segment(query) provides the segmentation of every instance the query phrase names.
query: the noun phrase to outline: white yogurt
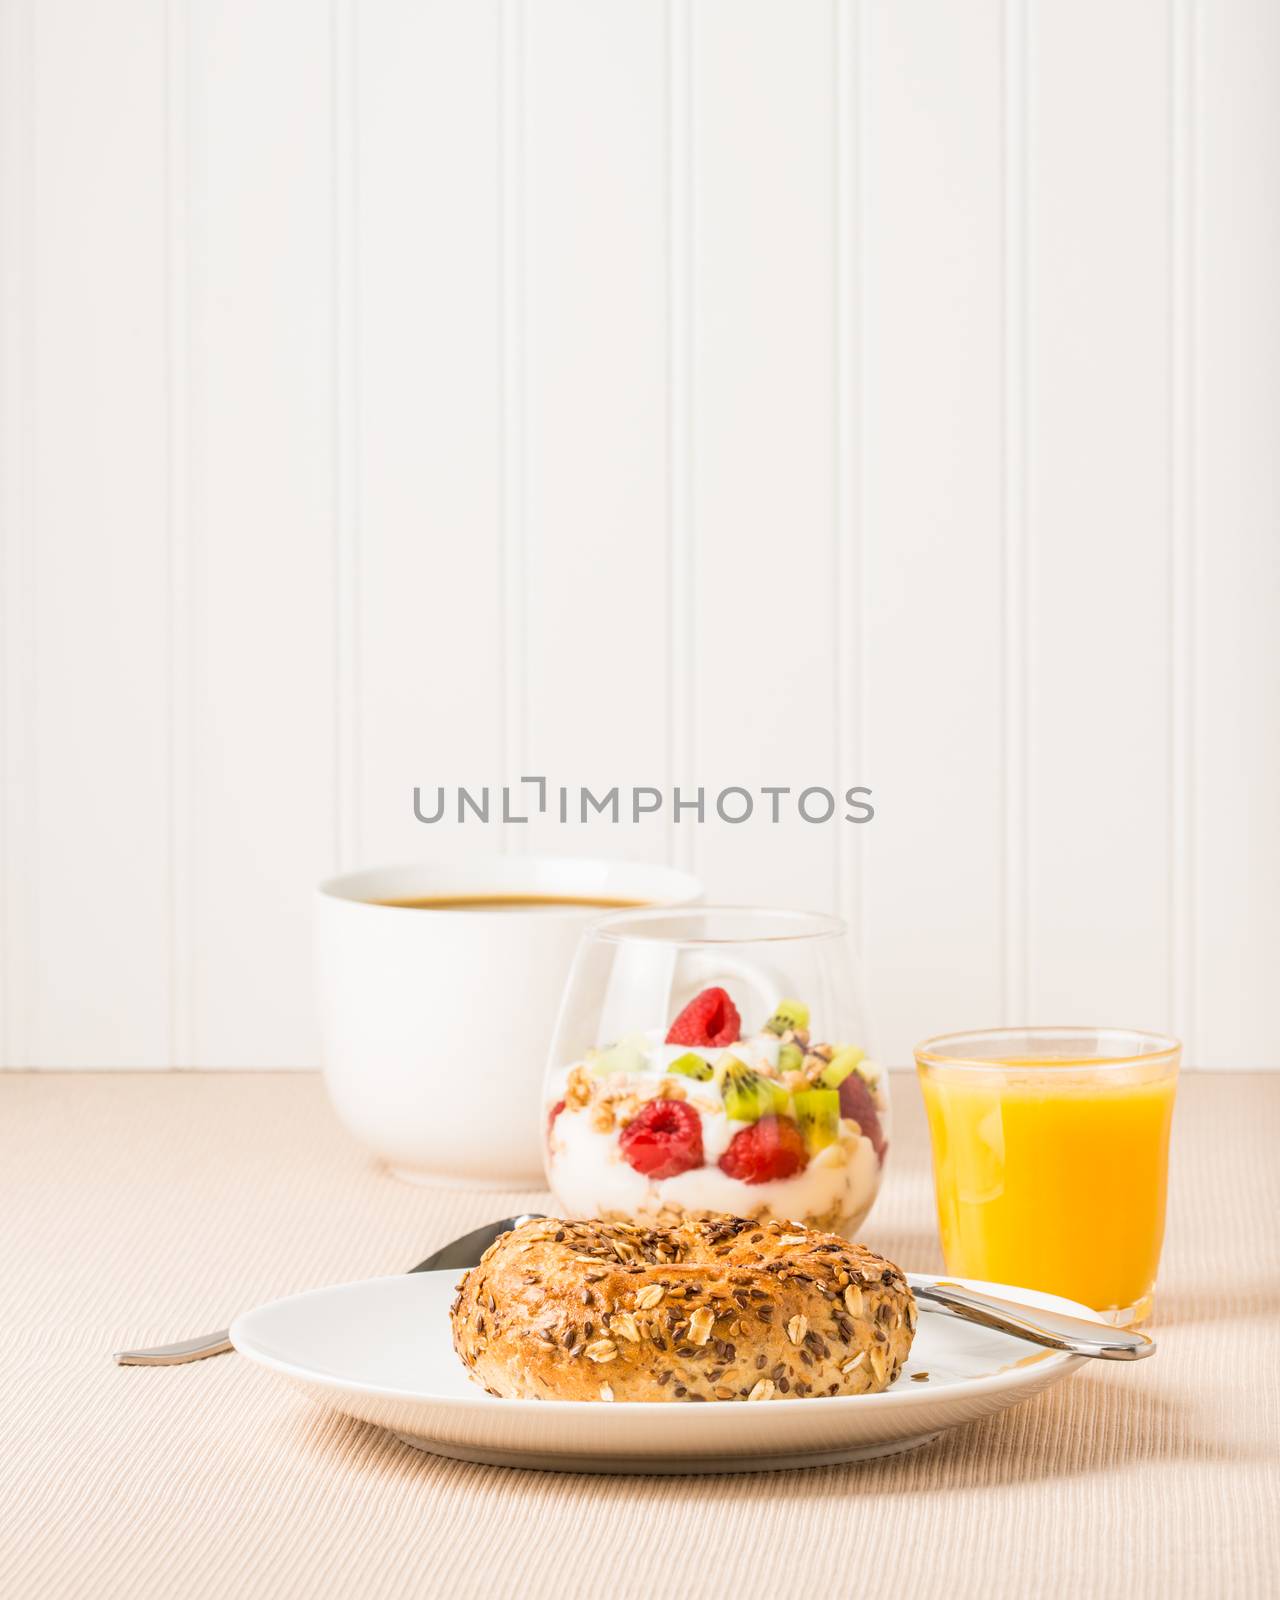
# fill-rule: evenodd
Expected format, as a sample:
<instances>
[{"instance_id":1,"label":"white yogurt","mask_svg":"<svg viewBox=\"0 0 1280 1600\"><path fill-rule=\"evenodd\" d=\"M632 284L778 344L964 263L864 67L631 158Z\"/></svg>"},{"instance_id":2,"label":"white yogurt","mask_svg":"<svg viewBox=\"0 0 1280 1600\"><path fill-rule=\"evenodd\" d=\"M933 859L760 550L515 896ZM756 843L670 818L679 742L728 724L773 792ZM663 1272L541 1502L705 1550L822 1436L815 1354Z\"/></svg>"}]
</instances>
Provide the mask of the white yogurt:
<instances>
[{"instance_id":1,"label":"white yogurt","mask_svg":"<svg viewBox=\"0 0 1280 1600\"><path fill-rule=\"evenodd\" d=\"M551 1136L549 1174L552 1187L566 1213L583 1218L618 1212L637 1217L655 1217L664 1210L717 1211L749 1216L765 1207L772 1216L800 1222L835 1212L845 1218L860 1218L870 1206L878 1188L880 1168L872 1143L844 1122L840 1139L817 1154L803 1172L786 1179L750 1185L725 1173L717 1164L735 1134L748 1124L731 1120L691 1093L687 1103L697 1109L702 1124L704 1165L668 1179L654 1180L632 1168L622 1155L616 1130L600 1133L591 1126L590 1110L560 1112ZM634 1092L641 1084L634 1075L626 1080L626 1091Z\"/></svg>"}]
</instances>

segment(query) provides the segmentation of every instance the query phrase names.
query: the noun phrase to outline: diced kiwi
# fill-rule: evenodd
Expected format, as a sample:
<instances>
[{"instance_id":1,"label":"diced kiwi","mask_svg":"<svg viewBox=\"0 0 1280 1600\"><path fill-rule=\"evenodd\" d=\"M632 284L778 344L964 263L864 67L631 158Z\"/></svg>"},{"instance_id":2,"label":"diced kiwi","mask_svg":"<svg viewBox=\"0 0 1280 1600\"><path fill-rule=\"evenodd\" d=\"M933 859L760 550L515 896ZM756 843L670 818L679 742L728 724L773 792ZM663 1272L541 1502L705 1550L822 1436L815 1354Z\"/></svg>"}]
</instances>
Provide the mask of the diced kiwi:
<instances>
[{"instance_id":1,"label":"diced kiwi","mask_svg":"<svg viewBox=\"0 0 1280 1600\"><path fill-rule=\"evenodd\" d=\"M760 1074L736 1058L732 1058L725 1066L721 1082L721 1091L726 1116L732 1120L754 1122L767 1115L774 1114L786 1109L789 1097L782 1086Z\"/></svg>"},{"instance_id":2,"label":"diced kiwi","mask_svg":"<svg viewBox=\"0 0 1280 1600\"><path fill-rule=\"evenodd\" d=\"M833 1057L818 1075L817 1083L825 1088L836 1089L865 1058L866 1052L858 1047L847 1046L839 1049Z\"/></svg>"},{"instance_id":3,"label":"diced kiwi","mask_svg":"<svg viewBox=\"0 0 1280 1600\"><path fill-rule=\"evenodd\" d=\"M695 1052L689 1051L677 1058L667 1066L666 1072L686 1076L701 1081L708 1081L714 1076L714 1070L710 1062Z\"/></svg>"},{"instance_id":4,"label":"diced kiwi","mask_svg":"<svg viewBox=\"0 0 1280 1600\"><path fill-rule=\"evenodd\" d=\"M589 1070L593 1076L607 1076L620 1073L633 1074L644 1073L648 1068L648 1058L635 1044L626 1041L622 1041L600 1053L590 1062Z\"/></svg>"},{"instance_id":5,"label":"diced kiwi","mask_svg":"<svg viewBox=\"0 0 1280 1600\"><path fill-rule=\"evenodd\" d=\"M780 1074L790 1071L802 1071L805 1052L801 1046L788 1040L779 1047L777 1067Z\"/></svg>"},{"instance_id":6,"label":"diced kiwi","mask_svg":"<svg viewBox=\"0 0 1280 1600\"><path fill-rule=\"evenodd\" d=\"M810 1153L815 1153L836 1141L839 1135L840 1103L838 1090L827 1088L813 1088L798 1091L792 1096L796 1120Z\"/></svg>"},{"instance_id":7,"label":"diced kiwi","mask_svg":"<svg viewBox=\"0 0 1280 1600\"><path fill-rule=\"evenodd\" d=\"M803 1003L793 999L784 999L779 1002L773 1015L765 1025L765 1029L780 1036L789 1031L799 1031L807 1028L809 1024L809 1008Z\"/></svg>"}]
</instances>

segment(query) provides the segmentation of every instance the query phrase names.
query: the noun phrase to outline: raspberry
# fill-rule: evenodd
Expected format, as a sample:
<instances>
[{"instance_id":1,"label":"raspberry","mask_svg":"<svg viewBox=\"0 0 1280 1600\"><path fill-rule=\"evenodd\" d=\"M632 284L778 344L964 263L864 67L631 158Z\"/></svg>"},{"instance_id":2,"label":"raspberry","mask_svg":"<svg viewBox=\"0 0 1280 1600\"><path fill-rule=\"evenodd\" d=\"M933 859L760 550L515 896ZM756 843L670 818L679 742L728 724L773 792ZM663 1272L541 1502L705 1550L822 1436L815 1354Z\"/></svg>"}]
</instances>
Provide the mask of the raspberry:
<instances>
[{"instance_id":1,"label":"raspberry","mask_svg":"<svg viewBox=\"0 0 1280 1600\"><path fill-rule=\"evenodd\" d=\"M849 1074L839 1086L840 1116L857 1122L863 1134L871 1141L878 1159L883 1160L887 1145L870 1089L862 1077L855 1071Z\"/></svg>"},{"instance_id":2,"label":"raspberry","mask_svg":"<svg viewBox=\"0 0 1280 1600\"><path fill-rule=\"evenodd\" d=\"M719 987L710 987L699 994L683 1009L671 1026L665 1043L719 1047L737 1042L740 1037L740 1015L726 991Z\"/></svg>"},{"instance_id":3,"label":"raspberry","mask_svg":"<svg viewBox=\"0 0 1280 1600\"><path fill-rule=\"evenodd\" d=\"M647 1102L621 1132L619 1143L624 1159L638 1172L657 1180L673 1177L703 1164L702 1126L698 1112L682 1101L655 1099Z\"/></svg>"},{"instance_id":4,"label":"raspberry","mask_svg":"<svg viewBox=\"0 0 1280 1600\"><path fill-rule=\"evenodd\" d=\"M719 1163L720 1170L750 1185L791 1177L803 1171L809 1162L803 1137L795 1122L787 1118L768 1116L741 1130L734 1136Z\"/></svg>"},{"instance_id":5,"label":"raspberry","mask_svg":"<svg viewBox=\"0 0 1280 1600\"><path fill-rule=\"evenodd\" d=\"M547 1143L550 1144L556 1118L564 1110L566 1102L562 1098L552 1106L548 1114L546 1128Z\"/></svg>"}]
</instances>

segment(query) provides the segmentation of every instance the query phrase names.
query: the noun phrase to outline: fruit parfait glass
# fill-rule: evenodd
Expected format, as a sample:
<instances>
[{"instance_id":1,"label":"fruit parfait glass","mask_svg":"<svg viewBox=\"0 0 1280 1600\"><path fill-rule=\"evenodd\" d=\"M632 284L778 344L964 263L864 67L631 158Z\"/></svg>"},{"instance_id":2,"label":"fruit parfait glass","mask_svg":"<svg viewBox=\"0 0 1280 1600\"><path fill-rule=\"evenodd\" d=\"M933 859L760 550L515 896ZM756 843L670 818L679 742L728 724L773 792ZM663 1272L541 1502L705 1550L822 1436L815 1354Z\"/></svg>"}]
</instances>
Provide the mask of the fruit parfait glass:
<instances>
[{"instance_id":1,"label":"fruit parfait glass","mask_svg":"<svg viewBox=\"0 0 1280 1600\"><path fill-rule=\"evenodd\" d=\"M878 1193L890 1133L887 1077L868 1054L856 965L845 925L831 916L780 910L702 907L629 911L607 916L584 933L562 1002L545 1084L547 1178L563 1214L668 1226L686 1216L715 1212L792 1222L853 1236Z\"/></svg>"}]
</instances>

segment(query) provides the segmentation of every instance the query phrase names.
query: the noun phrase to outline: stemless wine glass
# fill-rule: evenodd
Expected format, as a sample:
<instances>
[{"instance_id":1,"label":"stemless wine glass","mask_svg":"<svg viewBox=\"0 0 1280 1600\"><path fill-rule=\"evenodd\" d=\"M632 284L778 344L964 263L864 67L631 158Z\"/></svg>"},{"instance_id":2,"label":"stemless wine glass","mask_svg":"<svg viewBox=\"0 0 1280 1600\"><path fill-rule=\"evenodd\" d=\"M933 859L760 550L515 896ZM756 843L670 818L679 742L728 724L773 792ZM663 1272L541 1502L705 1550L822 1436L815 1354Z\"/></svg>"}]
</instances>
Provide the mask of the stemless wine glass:
<instances>
[{"instance_id":1,"label":"stemless wine glass","mask_svg":"<svg viewBox=\"0 0 1280 1600\"><path fill-rule=\"evenodd\" d=\"M779 1219L850 1235L864 1220L876 1196L888 1145L889 1109L887 1077L869 1057L856 963L845 925L835 917L787 910L702 907L616 913L584 932L561 1006L545 1080L547 1176L564 1215L670 1225L685 1216L717 1211L760 1220Z\"/></svg>"}]
</instances>

